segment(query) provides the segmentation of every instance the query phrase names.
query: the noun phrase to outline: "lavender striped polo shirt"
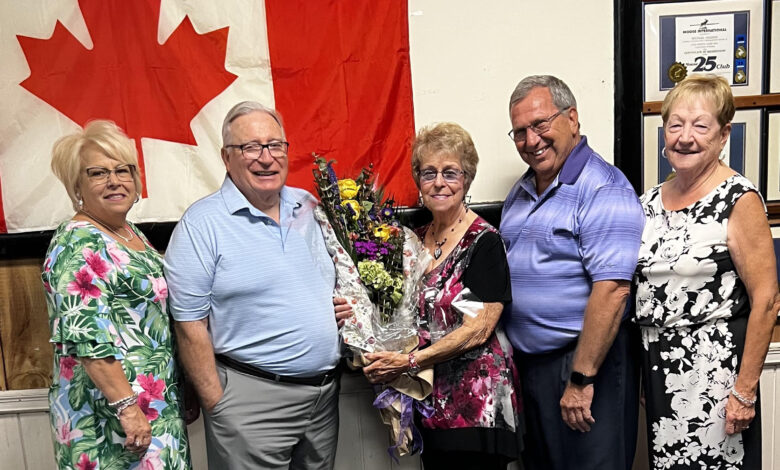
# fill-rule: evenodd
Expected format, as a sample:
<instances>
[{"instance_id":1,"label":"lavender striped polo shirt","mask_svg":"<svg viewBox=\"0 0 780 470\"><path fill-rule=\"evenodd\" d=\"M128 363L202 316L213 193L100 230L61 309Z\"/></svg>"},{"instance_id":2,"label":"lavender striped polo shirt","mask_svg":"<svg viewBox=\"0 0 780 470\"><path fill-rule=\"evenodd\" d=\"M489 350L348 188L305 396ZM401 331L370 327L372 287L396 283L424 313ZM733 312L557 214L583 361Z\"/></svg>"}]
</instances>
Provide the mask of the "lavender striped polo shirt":
<instances>
[{"instance_id":1,"label":"lavender striped polo shirt","mask_svg":"<svg viewBox=\"0 0 780 470\"><path fill-rule=\"evenodd\" d=\"M541 196L537 196L533 169L529 169L514 186L505 201L502 214L501 233L507 245L507 256L510 269L513 301L504 321L508 335L514 347L525 353L538 354L561 348L578 337L593 282L605 280L631 280L635 269L644 221L644 213L634 190L620 170L605 161L587 145L584 135L564 163L556 179Z\"/></svg>"}]
</instances>

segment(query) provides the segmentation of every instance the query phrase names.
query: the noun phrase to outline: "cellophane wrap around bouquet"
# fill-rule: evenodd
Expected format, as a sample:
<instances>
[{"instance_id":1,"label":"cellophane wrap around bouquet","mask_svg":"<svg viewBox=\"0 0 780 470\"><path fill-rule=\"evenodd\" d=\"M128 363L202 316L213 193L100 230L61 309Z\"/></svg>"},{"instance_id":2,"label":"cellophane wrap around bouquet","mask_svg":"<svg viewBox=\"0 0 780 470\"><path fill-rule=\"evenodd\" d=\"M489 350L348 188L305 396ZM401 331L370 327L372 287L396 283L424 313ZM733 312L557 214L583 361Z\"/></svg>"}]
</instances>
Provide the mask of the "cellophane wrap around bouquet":
<instances>
[{"instance_id":1,"label":"cellophane wrap around bouquet","mask_svg":"<svg viewBox=\"0 0 780 470\"><path fill-rule=\"evenodd\" d=\"M344 341L354 352L353 364L359 367L367 364L363 357L366 352L391 351L406 353L413 351L419 345L417 313L421 278L432 259L417 236L409 229L399 223L392 199L383 199L383 192L375 183L371 166L364 168L356 179L339 179L336 175L331 161L315 156L314 178L321 203L315 210L315 217L321 226L329 253L334 261L337 280L335 296L346 298L350 302L354 315L346 321L341 332ZM392 456L410 454L419 449L421 441L413 423L413 408L418 408L425 414L431 413L421 401L432 391L433 371L429 368L413 376L405 374L385 386L374 404L379 408L383 421L390 427L394 444L389 450Z\"/></svg>"}]
</instances>

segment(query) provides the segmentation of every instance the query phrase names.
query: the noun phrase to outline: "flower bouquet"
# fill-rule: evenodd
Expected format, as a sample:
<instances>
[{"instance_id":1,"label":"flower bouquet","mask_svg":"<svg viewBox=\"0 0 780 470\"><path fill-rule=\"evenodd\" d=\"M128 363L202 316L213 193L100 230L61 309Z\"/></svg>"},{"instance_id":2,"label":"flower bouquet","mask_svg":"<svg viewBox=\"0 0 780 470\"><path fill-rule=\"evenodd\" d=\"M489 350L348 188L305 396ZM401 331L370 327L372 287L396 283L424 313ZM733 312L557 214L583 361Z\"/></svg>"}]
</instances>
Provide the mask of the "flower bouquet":
<instances>
[{"instance_id":1,"label":"flower bouquet","mask_svg":"<svg viewBox=\"0 0 780 470\"><path fill-rule=\"evenodd\" d=\"M343 326L342 337L354 354L353 365L359 368L367 364L362 355L367 352L392 351L410 353L419 345L417 317L420 281L431 258L417 236L398 222L393 200L383 198L383 191L375 185L372 167L364 168L356 179L338 179L333 168L333 163L315 155L314 178L321 203L315 210L315 217L321 226L329 253L335 265L337 281L335 296L349 299L354 314ZM433 372L430 368L412 376L405 374L387 385L374 403L379 409L384 423L390 426L394 444L389 450L392 456L412 454L421 445L412 418L414 406L429 414L425 405L421 402L432 390Z\"/></svg>"}]
</instances>

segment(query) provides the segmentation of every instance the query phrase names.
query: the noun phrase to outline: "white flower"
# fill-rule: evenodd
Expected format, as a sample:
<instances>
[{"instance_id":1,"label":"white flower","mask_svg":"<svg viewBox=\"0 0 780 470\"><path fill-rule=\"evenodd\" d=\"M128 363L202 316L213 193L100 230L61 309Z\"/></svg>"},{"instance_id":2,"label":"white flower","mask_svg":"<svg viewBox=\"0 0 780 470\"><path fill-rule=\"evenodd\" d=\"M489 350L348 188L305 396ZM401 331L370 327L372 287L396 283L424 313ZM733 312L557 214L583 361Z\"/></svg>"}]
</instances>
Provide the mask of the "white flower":
<instances>
[{"instance_id":1,"label":"white flower","mask_svg":"<svg viewBox=\"0 0 780 470\"><path fill-rule=\"evenodd\" d=\"M675 413L676 417L682 420L689 421L702 418L702 415L707 416L704 412L704 403L695 391L685 390L674 394L671 401L671 406Z\"/></svg>"},{"instance_id":2,"label":"white flower","mask_svg":"<svg viewBox=\"0 0 780 470\"><path fill-rule=\"evenodd\" d=\"M733 464L741 463L744 456L744 450L741 433L728 436L722 444L722 453L726 461Z\"/></svg>"},{"instance_id":3,"label":"white flower","mask_svg":"<svg viewBox=\"0 0 780 470\"><path fill-rule=\"evenodd\" d=\"M722 274L720 278L720 285L718 289L719 295L724 299L729 299L735 287L737 276L734 271L729 271Z\"/></svg>"},{"instance_id":4,"label":"white flower","mask_svg":"<svg viewBox=\"0 0 780 470\"><path fill-rule=\"evenodd\" d=\"M673 238L666 240L662 241L661 245L658 247L657 252L662 259L668 261L672 261L677 259L683 252L685 246L682 240L678 238Z\"/></svg>"},{"instance_id":5,"label":"white flower","mask_svg":"<svg viewBox=\"0 0 780 470\"><path fill-rule=\"evenodd\" d=\"M687 435L687 423L681 422L677 420L666 417L661 417L660 420L652 425L654 438L653 439L653 445L654 451L659 453L664 451L664 448L675 444L684 440Z\"/></svg>"}]
</instances>

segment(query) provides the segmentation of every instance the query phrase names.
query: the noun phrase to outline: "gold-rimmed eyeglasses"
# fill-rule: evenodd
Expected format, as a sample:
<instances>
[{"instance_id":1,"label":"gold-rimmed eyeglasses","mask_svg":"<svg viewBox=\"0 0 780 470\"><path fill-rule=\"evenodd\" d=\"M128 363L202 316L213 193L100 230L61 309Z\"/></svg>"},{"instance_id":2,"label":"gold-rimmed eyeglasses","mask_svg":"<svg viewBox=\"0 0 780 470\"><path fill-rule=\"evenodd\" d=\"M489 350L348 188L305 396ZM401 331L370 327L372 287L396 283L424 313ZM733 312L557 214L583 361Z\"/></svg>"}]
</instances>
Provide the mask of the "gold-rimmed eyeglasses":
<instances>
[{"instance_id":1,"label":"gold-rimmed eyeglasses","mask_svg":"<svg viewBox=\"0 0 780 470\"><path fill-rule=\"evenodd\" d=\"M134 174L136 170L136 166L132 164L124 164L118 166L113 169L109 169L104 167L89 167L85 169L89 181L96 184L100 184L108 182L111 174L114 174L118 181L127 182L133 181Z\"/></svg>"}]
</instances>

